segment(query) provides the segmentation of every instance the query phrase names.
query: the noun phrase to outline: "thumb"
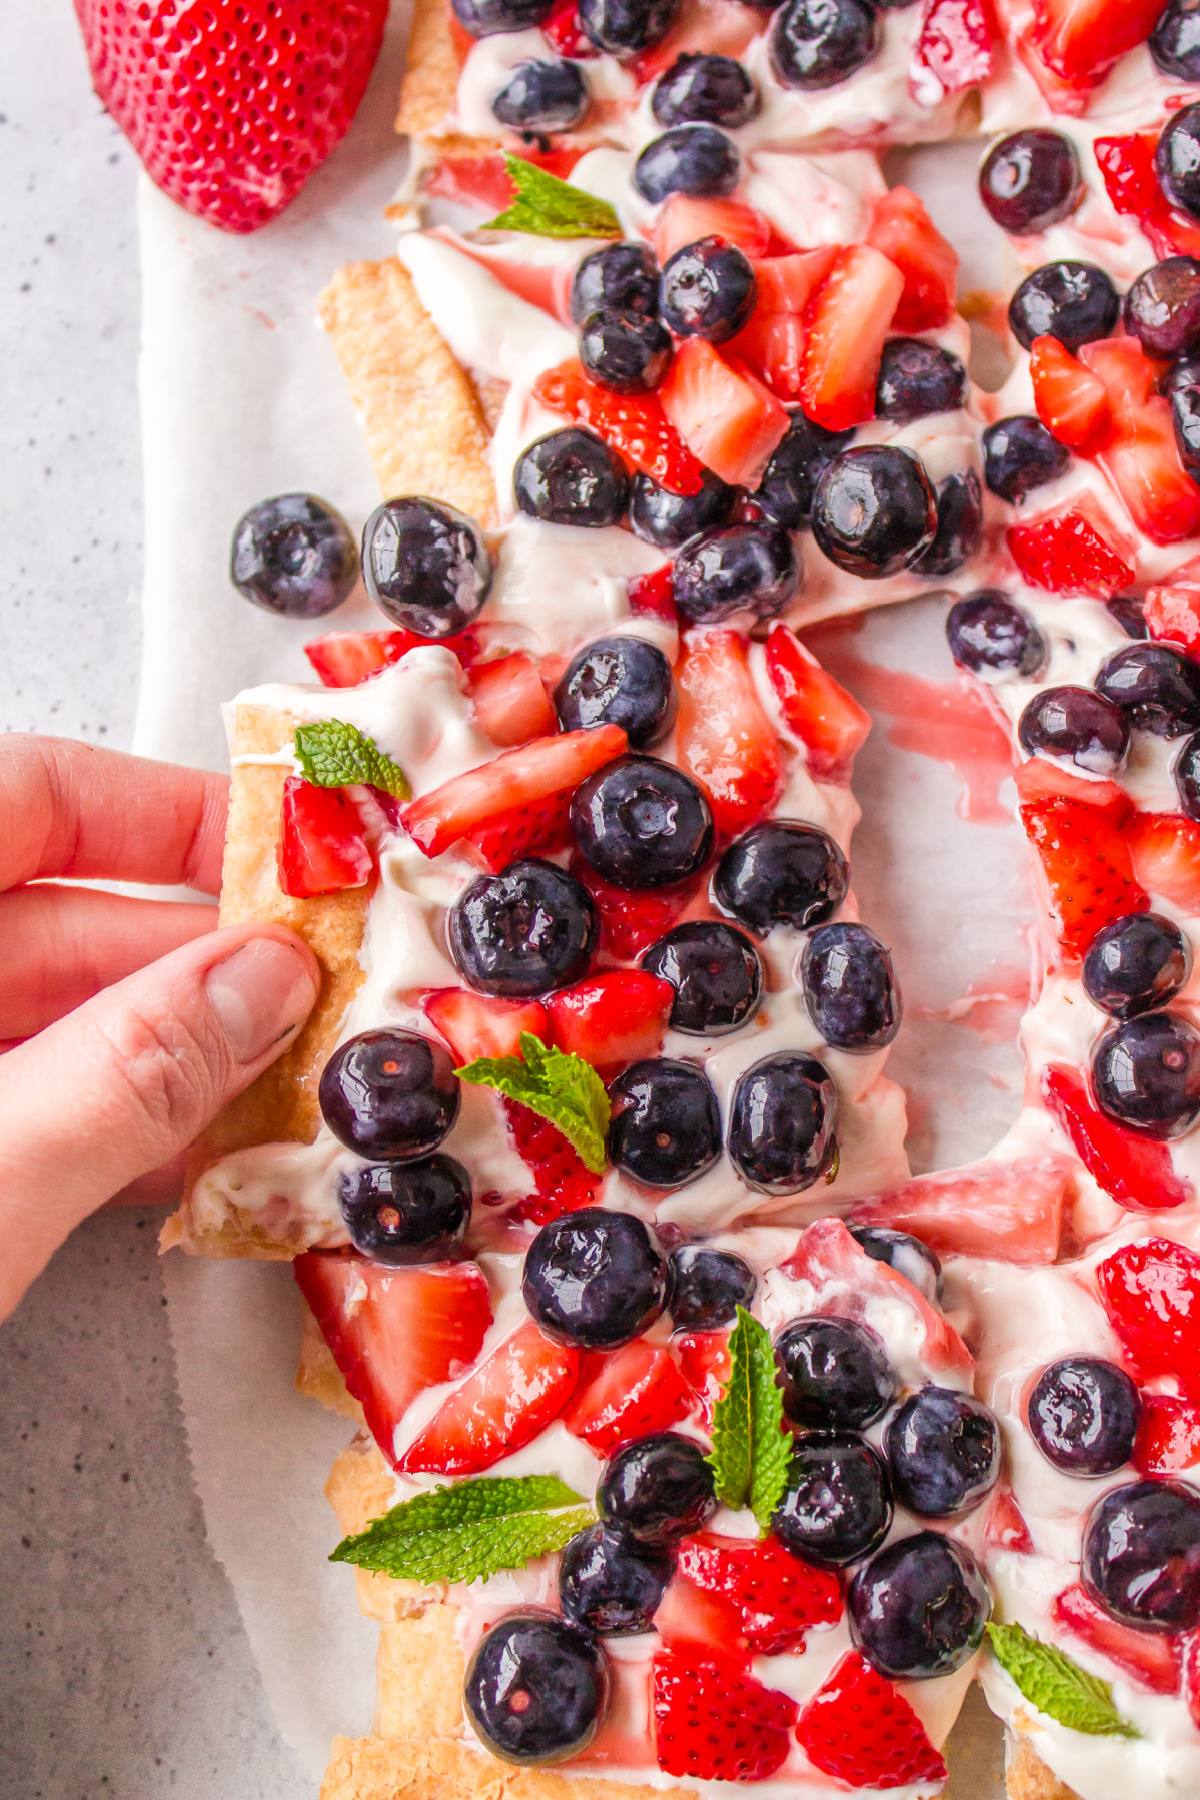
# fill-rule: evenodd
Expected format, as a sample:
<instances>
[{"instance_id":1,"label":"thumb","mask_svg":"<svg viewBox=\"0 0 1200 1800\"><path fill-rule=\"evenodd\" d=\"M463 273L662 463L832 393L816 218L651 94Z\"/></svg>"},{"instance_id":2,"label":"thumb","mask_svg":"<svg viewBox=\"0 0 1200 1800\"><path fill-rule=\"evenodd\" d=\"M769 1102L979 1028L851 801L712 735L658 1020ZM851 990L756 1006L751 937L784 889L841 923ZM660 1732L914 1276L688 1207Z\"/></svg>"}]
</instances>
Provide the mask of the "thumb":
<instances>
[{"instance_id":1,"label":"thumb","mask_svg":"<svg viewBox=\"0 0 1200 1800\"><path fill-rule=\"evenodd\" d=\"M184 1149L227 1101L238 1094L292 1042L318 997L320 970L308 946L282 927L249 924L206 934L99 994L0 1059L0 1243L0 1318L4 1318L73 1227L111 1195Z\"/></svg>"}]
</instances>

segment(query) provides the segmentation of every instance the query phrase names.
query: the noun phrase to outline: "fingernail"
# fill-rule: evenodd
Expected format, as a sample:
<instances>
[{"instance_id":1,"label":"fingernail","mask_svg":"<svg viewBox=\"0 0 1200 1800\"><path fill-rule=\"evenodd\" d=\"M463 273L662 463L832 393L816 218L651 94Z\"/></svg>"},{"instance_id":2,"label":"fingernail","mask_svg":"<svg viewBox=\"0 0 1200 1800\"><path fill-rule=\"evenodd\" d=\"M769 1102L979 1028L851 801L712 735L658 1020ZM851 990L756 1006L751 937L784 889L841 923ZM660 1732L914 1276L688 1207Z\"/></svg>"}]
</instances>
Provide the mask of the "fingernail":
<instances>
[{"instance_id":1,"label":"fingernail","mask_svg":"<svg viewBox=\"0 0 1200 1800\"><path fill-rule=\"evenodd\" d=\"M317 998L310 970L295 948L265 936L248 942L209 971L204 982L208 1001L239 1064L250 1064L303 1023Z\"/></svg>"}]
</instances>

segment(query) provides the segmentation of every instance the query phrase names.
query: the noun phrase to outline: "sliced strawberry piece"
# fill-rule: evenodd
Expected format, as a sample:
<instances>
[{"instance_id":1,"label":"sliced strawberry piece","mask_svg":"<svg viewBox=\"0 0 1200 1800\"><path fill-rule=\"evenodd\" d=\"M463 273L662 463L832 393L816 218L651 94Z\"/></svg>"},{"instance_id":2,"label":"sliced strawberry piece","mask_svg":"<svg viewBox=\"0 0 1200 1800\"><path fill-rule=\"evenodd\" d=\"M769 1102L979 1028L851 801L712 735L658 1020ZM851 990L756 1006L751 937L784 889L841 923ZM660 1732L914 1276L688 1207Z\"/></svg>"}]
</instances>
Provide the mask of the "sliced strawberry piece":
<instances>
[{"instance_id":1,"label":"sliced strawberry piece","mask_svg":"<svg viewBox=\"0 0 1200 1800\"><path fill-rule=\"evenodd\" d=\"M552 1343L532 1321L520 1326L448 1397L396 1464L404 1473L430 1472L448 1475L478 1474L536 1438L562 1411L577 1385L580 1355L572 1348Z\"/></svg>"},{"instance_id":2,"label":"sliced strawberry piece","mask_svg":"<svg viewBox=\"0 0 1200 1800\"><path fill-rule=\"evenodd\" d=\"M731 1372L731 1358L728 1332L680 1332L671 1341L678 1354L683 1374L699 1401L702 1420L706 1429L711 1429L716 1402L728 1384Z\"/></svg>"},{"instance_id":3,"label":"sliced strawberry piece","mask_svg":"<svg viewBox=\"0 0 1200 1800\"><path fill-rule=\"evenodd\" d=\"M1124 136L1100 137L1094 141L1094 149L1110 202L1118 214L1136 217L1159 259L1175 254L1197 254L1200 250L1200 226L1173 208L1160 188L1154 164L1159 132L1153 131Z\"/></svg>"},{"instance_id":4,"label":"sliced strawberry piece","mask_svg":"<svg viewBox=\"0 0 1200 1800\"><path fill-rule=\"evenodd\" d=\"M1172 1695L1179 1693L1181 1680L1179 1639L1175 1636L1134 1629L1114 1619L1093 1602L1082 1587L1076 1584L1061 1592L1053 1601L1052 1616L1058 1626L1112 1662L1137 1686L1154 1693Z\"/></svg>"},{"instance_id":5,"label":"sliced strawberry piece","mask_svg":"<svg viewBox=\"0 0 1200 1800\"><path fill-rule=\"evenodd\" d=\"M1007 1484L1001 1481L993 1493L984 1526L984 1541L988 1546L1015 1553L1032 1554L1034 1546L1025 1521Z\"/></svg>"},{"instance_id":6,"label":"sliced strawberry piece","mask_svg":"<svg viewBox=\"0 0 1200 1800\"><path fill-rule=\"evenodd\" d=\"M665 1348L638 1339L609 1355L589 1354L583 1360L578 1387L562 1416L566 1430L586 1443L599 1456L606 1457L623 1441L667 1429L687 1415L693 1398L674 1359Z\"/></svg>"},{"instance_id":7,"label":"sliced strawberry piece","mask_svg":"<svg viewBox=\"0 0 1200 1800\"><path fill-rule=\"evenodd\" d=\"M672 1776L731 1781L765 1780L777 1771L787 1758L790 1744L789 1732L799 1710L791 1697L768 1688L732 1667L728 1660L703 1659L686 1649L657 1651L652 1661L654 1734L659 1767Z\"/></svg>"},{"instance_id":8,"label":"sliced strawberry piece","mask_svg":"<svg viewBox=\"0 0 1200 1800\"><path fill-rule=\"evenodd\" d=\"M387 1460L395 1468L394 1439L395 1429L416 1396L430 1386L455 1378L477 1358L492 1317L488 1285L477 1263L465 1262L392 1269L354 1256L316 1251L297 1256L293 1263L294 1277L315 1317L350 1394L362 1404L368 1427Z\"/></svg>"},{"instance_id":9,"label":"sliced strawberry piece","mask_svg":"<svg viewBox=\"0 0 1200 1800\"><path fill-rule=\"evenodd\" d=\"M491 873L501 873L517 856L552 855L570 845L570 794L564 793L513 808L467 833L462 841L462 853L480 868Z\"/></svg>"},{"instance_id":10,"label":"sliced strawberry piece","mask_svg":"<svg viewBox=\"0 0 1200 1800\"><path fill-rule=\"evenodd\" d=\"M494 743L502 748L523 745L533 738L554 735L558 726L557 716L544 688L537 666L528 655L520 652L476 665L467 681L477 727Z\"/></svg>"},{"instance_id":11,"label":"sliced strawberry piece","mask_svg":"<svg viewBox=\"0 0 1200 1800\"><path fill-rule=\"evenodd\" d=\"M703 1590L725 1596L739 1612L744 1632L753 1651L766 1656L803 1649L805 1632L813 1626L836 1623L842 1615L841 1588L836 1576L802 1562L771 1536L755 1541L701 1533L680 1542L678 1567L681 1575Z\"/></svg>"},{"instance_id":12,"label":"sliced strawberry piece","mask_svg":"<svg viewBox=\"0 0 1200 1800\"><path fill-rule=\"evenodd\" d=\"M1135 1373L1144 1380L1162 1376L1175 1376L1187 1393L1200 1402L1200 1255L1187 1247L1161 1236L1119 1248L1096 1267L1096 1281L1106 1314Z\"/></svg>"},{"instance_id":13,"label":"sliced strawberry piece","mask_svg":"<svg viewBox=\"0 0 1200 1800\"><path fill-rule=\"evenodd\" d=\"M514 1147L534 1176L534 1192L520 1200L513 1210L514 1216L540 1226L566 1213L595 1205L602 1180L590 1172L569 1140L549 1121L519 1103L504 1096L501 1102Z\"/></svg>"},{"instance_id":14,"label":"sliced strawberry piece","mask_svg":"<svg viewBox=\"0 0 1200 1800\"><path fill-rule=\"evenodd\" d=\"M1049 1064L1042 1074L1041 1092L1046 1105L1068 1135L1086 1169L1106 1193L1124 1207L1137 1211L1152 1211L1182 1205L1192 1198L1192 1184L1176 1175L1167 1146L1128 1131L1102 1113L1093 1101L1082 1073L1064 1064Z\"/></svg>"},{"instance_id":15,"label":"sliced strawberry piece","mask_svg":"<svg viewBox=\"0 0 1200 1800\"><path fill-rule=\"evenodd\" d=\"M548 996L545 1003L552 1041L561 1050L575 1053L606 1074L624 1064L659 1053L675 995L670 984L642 970L620 970L599 975Z\"/></svg>"},{"instance_id":16,"label":"sliced strawberry piece","mask_svg":"<svg viewBox=\"0 0 1200 1800\"><path fill-rule=\"evenodd\" d=\"M664 204L655 223L653 242L656 257L661 267L680 248L711 235L719 236L741 249L752 259L764 257L772 240L772 228L765 216L747 205L731 200L694 198L675 192Z\"/></svg>"},{"instance_id":17,"label":"sliced strawberry piece","mask_svg":"<svg viewBox=\"0 0 1200 1800\"><path fill-rule=\"evenodd\" d=\"M639 891L620 889L605 881L581 857L572 857L571 870L589 891L596 903L601 919L601 947L608 955L619 961L631 961L660 937L676 922L695 894L697 884L694 880L666 889Z\"/></svg>"},{"instance_id":18,"label":"sliced strawberry piece","mask_svg":"<svg viewBox=\"0 0 1200 1800\"><path fill-rule=\"evenodd\" d=\"M357 809L343 789L316 786L291 774L284 780L277 851L277 879L282 892L296 898L306 898L365 885L371 873L371 857L363 836Z\"/></svg>"},{"instance_id":19,"label":"sliced strawberry piece","mask_svg":"<svg viewBox=\"0 0 1200 1800\"><path fill-rule=\"evenodd\" d=\"M1200 1633L1192 1632L1182 1640L1181 1657L1183 1673L1182 1692L1193 1725L1200 1729Z\"/></svg>"},{"instance_id":20,"label":"sliced strawberry piece","mask_svg":"<svg viewBox=\"0 0 1200 1800\"><path fill-rule=\"evenodd\" d=\"M1103 382L1109 396L1111 425L1096 451L1097 458L1128 508L1135 524L1157 544L1171 544L1200 531L1200 488L1185 469L1179 456L1169 401L1157 391L1157 370L1136 338L1122 336L1081 345L1079 361Z\"/></svg>"},{"instance_id":21,"label":"sliced strawberry piece","mask_svg":"<svg viewBox=\"0 0 1200 1800\"><path fill-rule=\"evenodd\" d=\"M1062 962L1069 966L1080 962L1098 931L1125 915L1148 910L1149 897L1135 879L1128 842L1103 811L1065 798L1020 806L1020 817L1037 856L1044 887L1048 913Z\"/></svg>"},{"instance_id":22,"label":"sliced strawberry piece","mask_svg":"<svg viewBox=\"0 0 1200 1800\"><path fill-rule=\"evenodd\" d=\"M1130 1462L1144 1477L1169 1477L1195 1467L1200 1461L1200 1409L1190 1400L1177 1396L1161 1394L1143 1394L1141 1421Z\"/></svg>"},{"instance_id":23,"label":"sliced strawberry piece","mask_svg":"<svg viewBox=\"0 0 1200 1800\"><path fill-rule=\"evenodd\" d=\"M673 585L673 564L668 562L649 574L633 577L627 583L627 594L632 615L636 617L655 617L674 625L677 621L677 611L674 600Z\"/></svg>"},{"instance_id":24,"label":"sliced strawberry piece","mask_svg":"<svg viewBox=\"0 0 1200 1800\"><path fill-rule=\"evenodd\" d=\"M1066 82L1090 88L1099 83L1118 58L1139 45L1150 35L1163 9L1162 0L1034 0L1035 27L1031 36L1040 56L1051 70Z\"/></svg>"},{"instance_id":25,"label":"sliced strawberry piece","mask_svg":"<svg viewBox=\"0 0 1200 1800\"><path fill-rule=\"evenodd\" d=\"M1115 826L1124 825L1132 815L1133 805L1129 796L1116 782L1084 779L1039 756L1032 756L1017 768L1014 776L1020 805L1024 806L1050 799L1064 798L1088 805L1105 814Z\"/></svg>"},{"instance_id":26,"label":"sliced strawberry piece","mask_svg":"<svg viewBox=\"0 0 1200 1800\"><path fill-rule=\"evenodd\" d=\"M427 639L405 630L355 632L330 632L304 645L305 654L324 686L334 688L355 687L382 668L397 662L412 649L433 646L450 650L467 669L479 656L478 640L471 629L443 639Z\"/></svg>"},{"instance_id":27,"label":"sliced strawberry piece","mask_svg":"<svg viewBox=\"0 0 1200 1800\"><path fill-rule=\"evenodd\" d=\"M540 28L559 55L573 60L594 59L601 53L584 32L578 16L577 0L556 0L553 10Z\"/></svg>"},{"instance_id":28,"label":"sliced strawberry piece","mask_svg":"<svg viewBox=\"0 0 1200 1800\"><path fill-rule=\"evenodd\" d=\"M685 1649L694 1655L699 1651L732 1661L736 1674L744 1673L749 1645L744 1633L741 1613L731 1602L714 1593L705 1592L677 1574L670 1583L653 1621L654 1627L669 1649Z\"/></svg>"},{"instance_id":29,"label":"sliced strawberry piece","mask_svg":"<svg viewBox=\"0 0 1200 1800\"><path fill-rule=\"evenodd\" d=\"M1127 828L1133 867L1138 882L1151 893L1159 895L1190 914L1200 913L1200 824L1176 814L1136 813Z\"/></svg>"},{"instance_id":30,"label":"sliced strawberry piece","mask_svg":"<svg viewBox=\"0 0 1200 1800\"><path fill-rule=\"evenodd\" d=\"M920 33L912 55L909 84L914 96L924 105L936 105L940 100L991 78L993 63L990 20L982 0L926 0Z\"/></svg>"},{"instance_id":31,"label":"sliced strawberry piece","mask_svg":"<svg viewBox=\"0 0 1200 1800\"><path fill-rule=\"evenodd\" d=\"M447 199L476 210L492 214L505 210L515 197L515 186L507 172L503 153L496 152L488 155L448 156L440 158L421 175L422 194ZM569 180L571 172L583 153L581 147L542 152L523 144L510 152L564 180ZM475 42L458 25L451 13L448 20L452 36L459 31L464 44L463 60Z\"/></svg>"},{"instance_id":32,"label":"sliced strawberry piece","mask_svg":"<svg viewBox=\"0 0 1200 1800\"><path fill-rule=\"evenodd\" d=\"M923 331L945 324L954 310L959 259L956 250L935 227L922 200L908 188L897 185L877 201L866 243L885 256L900 273L904 285L890 322L896 331ZM881 270L873 278L880 283L879 313L886 305L887 281ZM875 375L871 376L871 392L873 400ZM874 332L876 313L870 315Z\"/></svg>"},{"instance_id":33,"label":"sliced strawberry piece","mask_svg":"<svg viewBox=\"0 0 1200 1800\"><path fill-rule=\"evenodd\" d=\"M806 746L809 771L814 780L848 783L852 761L871 730L872 716L827 672L782 623L776 623L768 634L765 655L768 674L786 725Z\"/></svg>"},{"instance_id":34,"label":"sliced strawberry piece","mask_svg":"<svg viewBox=\"0 0 1200 1800\"><path fill-rule=\"evenodd\" d=\"M700 337L684 338L657 393L665 414L696 457L723 480L733 485L757 486L773 452L788 429L790 417L780 402L749 370L736 368Z\"/></svg>"},{"instance_id":35,"label":"sliced strawberry piece","mask_svg":"<svg viewBox=\"0 0 1200 1800\"><path fill-rule=\"evenodd\" d=\"M1054 593L1109 599L1133 583L1137 573L1126 544L1094 498L1086 492L1076 496L1067 506L1009 527L1006 534L1007 545L1022 575L1032 584Z\"/></svg>"},{"instance_id":36,"label":"sliced strawberry piece","mask_svg":"<svg viewBox=\"0 0 1200 1800\"><path fill-rule=\"evenodd\" d=\"M1031 349L1030 368L1036 410L1041 421L1058 441L1080 451L1094 443L1110 424L1109 393L1104 382L1076 359L1056 337L1044 335L1034 339Z\"/></svg>"},{"instance_id":37,"label":"sliced strawberry piece","mask_svg":"<svg viewBox=\"0 0 1200 1800\"><path fill-rule=\"evenodd\" d=\"M723 346L724 357L730 363L749 372L781 402L795 402L799 397L804 348L807 334L803 319L796 314L785 312L767 312L760 304L743 330Z\"/></svg>"},{"instance_id":38,"label":"sliced strawberry piece","mask_svg":"<svg viewBox=\"0 0 1200 1800\"><path fill-rule=\"evenodd\" d=\"M748 828L774 803L783 782L778 735L761 707L747 659L745 639L735 630L690 631L684 638L684 655L676 673L680 694L675 739L680 766L693 776L709 797L718 831L731 836Z\"/></svg>"},{"instance_id":39,"label":"sliced strawberry piece","mask_svg":"<svg viewBox=\"0 0 1200 1800\"><path fill-rule=\"evenodd\" d=\"M956 1170L914 1178L892 1194L869 1200L854 1208L854 1223L907 1231L941 1256L960 1255L1008 1261L1021 1266L1042 1266L1054 1263L1060 1248L1065 1200L1071 1177L1071 1164L1061 1156L1028 1157L1011 1163L985 1161Z\"/></svg>"},{"instance_id":40,"label":"sliced strawberry piece","mask_svg":"<svg viewBox=\"0 0 1200 1800\"><path fill-rule=\"evenodd\" d=\"M1152 639L1177 644L1193 657L1200 656L1200 559L1190 561L1174 571L1166 582L1149 588L1144 603L1144 616Z\"/></svg>"},{"instance_id":41,"label":"sliced strawberry piece","mask_svg":"<svg viewBox=\"0 0 1200 1800\"><path fill-rule=\"evenodd\" d=\"M758 286L757 310L770 314L791 314L803 318L813 297L829 273L838 255L838 247L830 243L808 251L762 258L751 258Z\"/></svg>"},{"instance_id":42,"label":"sliced strawberry piece","mask_svg":"<svg viewBox=\"0 0 1200 1800\"><path fill-rule=\"evenodd\" d=\"M840 1659L822 1686L806 1705L796 1728L797 1739L812 1763L823 1772L856 1787L887 1789L928 1781L943 1781L947 1772L943 1758L930 1741L915 1711L892 1684L876 1672L858 1651L849 1651Z\"/></svg>"},{"instance_id":43,"label":"sliced strawberry piece","mask_svg":"<svg viewBox=\"0 0 1200 1800\"><path fill-rule=\"evenodd\" d=\"M678 496L698 494L703 484L703 469L663 408L661 393L646 395L620 395L589 380L578 360L570 360L538 376L533 385L533 395L547 407L591 428L635 470L639 470Z\"/></svg>"},{"instance_id":44,"label":"sliced strawberry piece","mask_svg":"<svg viewBox=\"0 0 1200 1800\"><path fill-rule=\"evenodd\" d=\"M864 244L841 249L811 308L800 388L800 402L807 416L829 430L842 430L874 417L876 387L883 345L906 285L902 271L878 249Z\"/></svg>"},{"instance_id":45,"label":"sliced strawberry piece","mask_svg":"<svg viewBox=\"0 0 1200 1800\"><path fill-rule=\"evenodd\" d=\"M519 1054L520 1033L529 1031L545 1041L549 1031L546 1009L539 1002L511 1000L480 994L464 988L447 988L425 992L421 1001L423 1011L450 1046L458 1064L462 1066L482 1057L496 1057Z\"/></svg>"}]
</instances>

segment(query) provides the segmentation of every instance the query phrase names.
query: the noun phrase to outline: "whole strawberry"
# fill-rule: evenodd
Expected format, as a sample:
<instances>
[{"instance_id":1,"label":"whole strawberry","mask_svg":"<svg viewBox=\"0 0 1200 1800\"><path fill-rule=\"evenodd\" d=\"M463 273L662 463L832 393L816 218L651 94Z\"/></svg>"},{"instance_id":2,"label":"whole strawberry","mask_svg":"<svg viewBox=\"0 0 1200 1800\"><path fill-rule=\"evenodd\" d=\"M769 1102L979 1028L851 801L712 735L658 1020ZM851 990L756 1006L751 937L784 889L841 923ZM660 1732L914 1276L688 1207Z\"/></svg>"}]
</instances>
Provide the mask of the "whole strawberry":
<instances>
[{"instance_id":1,"label":"whole strawberry","mask_svg":"<svg viewBox=\"0 0 1200 1800\"><path fill-rule=\"evenodd\" d=\"M279 215L342 138L356 113L380 47L389 0L308 0L303 7L264 0L74 0L97 94L127 135L153 181L182 207L224 230L246 234Z\"/></svg>"}]
</instances>

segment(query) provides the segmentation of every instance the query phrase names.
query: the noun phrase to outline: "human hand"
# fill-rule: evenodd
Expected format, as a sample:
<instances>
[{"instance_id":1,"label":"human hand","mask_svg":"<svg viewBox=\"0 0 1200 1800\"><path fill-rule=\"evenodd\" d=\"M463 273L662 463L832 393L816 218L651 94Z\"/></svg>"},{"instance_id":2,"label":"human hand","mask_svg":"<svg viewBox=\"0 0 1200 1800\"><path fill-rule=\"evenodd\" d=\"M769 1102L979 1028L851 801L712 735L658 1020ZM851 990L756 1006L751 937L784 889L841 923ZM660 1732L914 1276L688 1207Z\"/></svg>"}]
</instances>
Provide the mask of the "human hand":
<instances>
[{"instance_id":1,"label":"human hand","mask_svg":"<svg viewBox=\"0 0 1200 1800\"><path fill-rule=\"evenodd\" d=\"M0 1316L5 1317L74 1226L123 1187L179 1154L218 1111L284 1051L310 1012L321 979L315 959L302 940L280 927L256 923L216 930L216 907L127 897L62 884L47 877L184 885L212 895L219 889L228 784L223 777L109 752L66 740L13 735L0 740L0 1066Z\"/></svg>"}]
</instances>

